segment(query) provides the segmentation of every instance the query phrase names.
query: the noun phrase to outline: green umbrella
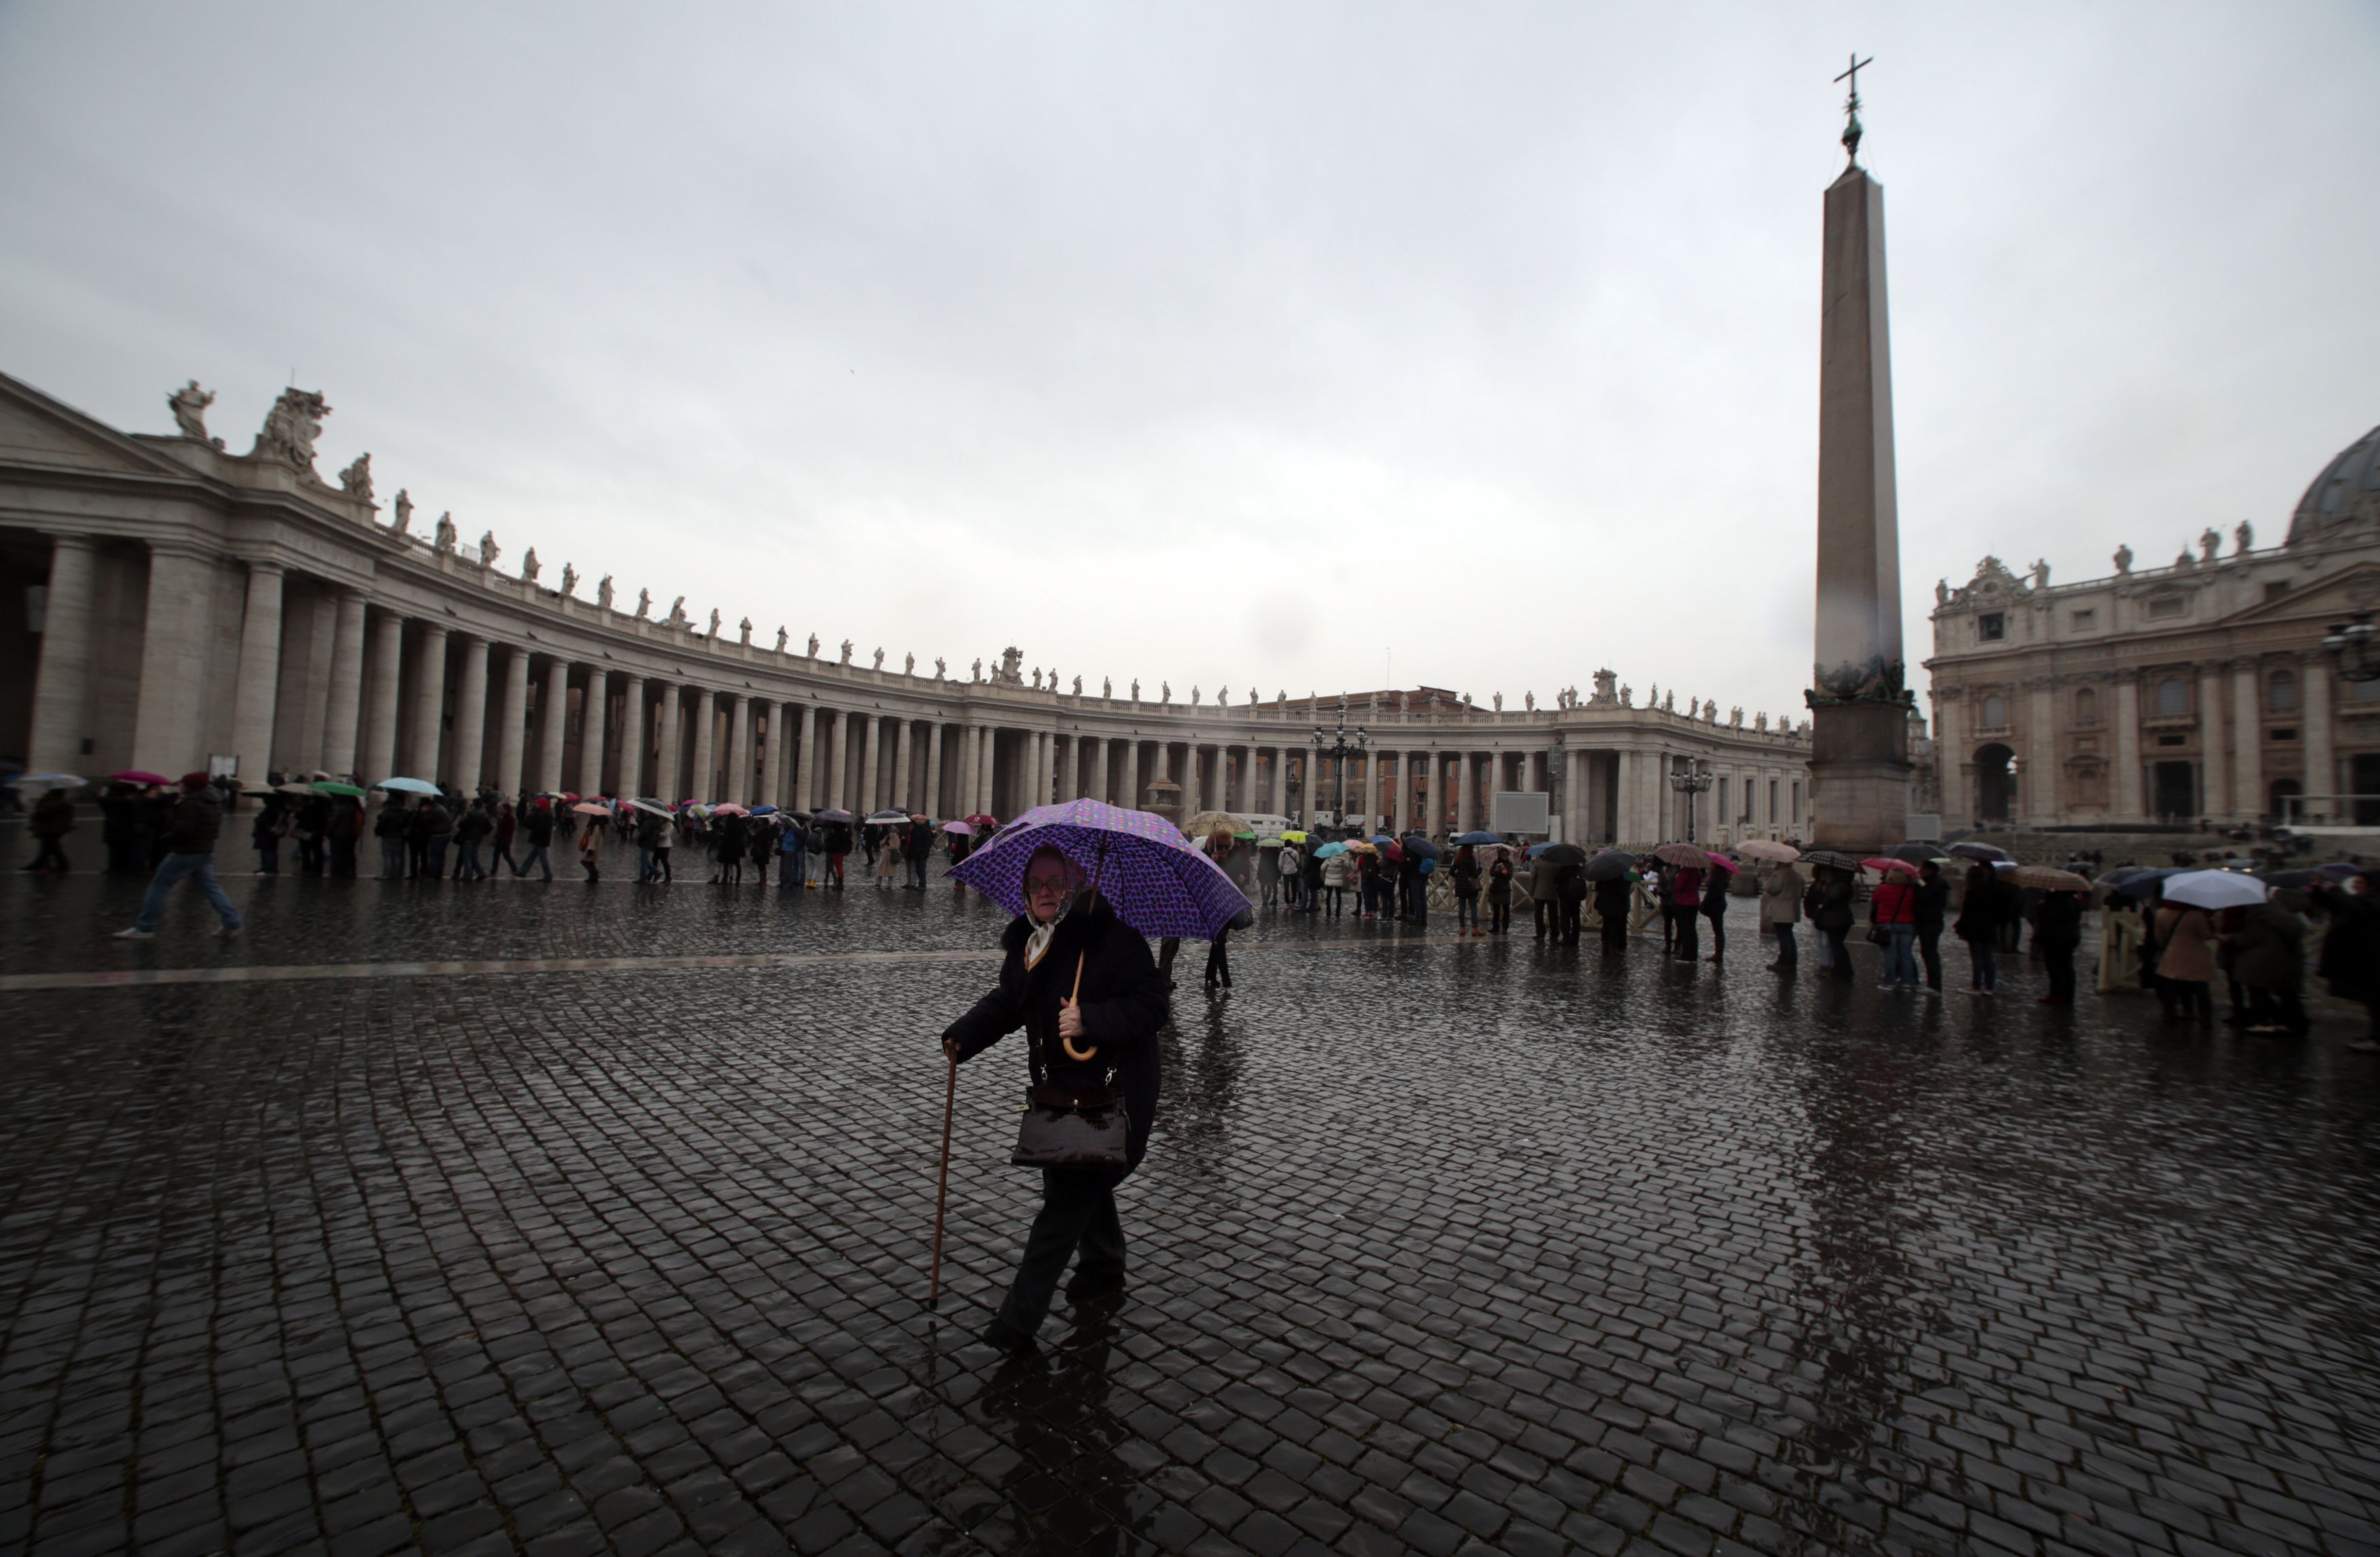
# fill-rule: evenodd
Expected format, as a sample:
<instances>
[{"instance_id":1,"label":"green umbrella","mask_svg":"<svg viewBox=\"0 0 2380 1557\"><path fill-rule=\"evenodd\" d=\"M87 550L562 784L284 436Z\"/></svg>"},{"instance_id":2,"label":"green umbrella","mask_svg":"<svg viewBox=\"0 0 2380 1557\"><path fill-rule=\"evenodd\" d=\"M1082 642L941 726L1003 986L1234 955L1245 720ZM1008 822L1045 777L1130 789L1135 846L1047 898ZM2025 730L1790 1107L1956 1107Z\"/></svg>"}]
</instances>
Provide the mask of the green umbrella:
<instances>
[{"instance_id":1,"label":"green umbrella","mask_svg":"<svg viewBox=\"0 0 2380 1557\"><path fill-rule=\"evenodd\" d=\"M334 781L316 781L311 784L310 788L317 793L339 797L361 798L368 795L366 790L355 785Z\"/></svg>"}]
</instances>

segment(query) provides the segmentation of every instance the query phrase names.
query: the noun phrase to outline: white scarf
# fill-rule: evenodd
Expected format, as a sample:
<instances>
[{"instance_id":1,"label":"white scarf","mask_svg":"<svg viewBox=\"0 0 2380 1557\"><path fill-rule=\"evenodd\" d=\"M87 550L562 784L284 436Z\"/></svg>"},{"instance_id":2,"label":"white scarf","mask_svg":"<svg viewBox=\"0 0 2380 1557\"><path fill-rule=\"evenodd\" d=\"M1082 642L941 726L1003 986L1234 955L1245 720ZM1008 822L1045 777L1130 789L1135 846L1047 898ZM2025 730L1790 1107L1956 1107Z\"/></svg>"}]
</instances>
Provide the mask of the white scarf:
<instances>
[{"instance_id":1,"label":"white scarf","mask_svg":"<svg viewBox=\"0 0 2380 1557\"><path fill-rule=\"evenodd\" d=\"M1069 899L1051 919L1044 923L1036 924L1029 933L1025 949L1025 962L1028 970L1034 967L1046 954L1052 941L1056 928L1067 915L1072 906Z\"/></svg>"}]
</instances>

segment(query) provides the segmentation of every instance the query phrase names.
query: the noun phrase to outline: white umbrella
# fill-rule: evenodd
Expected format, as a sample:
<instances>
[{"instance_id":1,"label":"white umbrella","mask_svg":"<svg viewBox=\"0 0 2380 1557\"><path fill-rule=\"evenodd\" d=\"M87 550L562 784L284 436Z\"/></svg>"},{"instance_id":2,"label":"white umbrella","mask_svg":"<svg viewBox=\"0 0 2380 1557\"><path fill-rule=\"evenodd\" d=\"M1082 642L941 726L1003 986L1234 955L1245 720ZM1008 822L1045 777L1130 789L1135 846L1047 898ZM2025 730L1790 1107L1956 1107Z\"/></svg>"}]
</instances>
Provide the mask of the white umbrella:
<instances>
[{"instance_id":1,"label":"white umbrella","mask_svg":"<svg viewBox=\"0 0 2380 1557\"><path fill-rule=\"evenodd\" d=\"M1779 841L1762 839L1750 839L1738 845L1737 852L1744 857L1772 862L1791 863L1802 858L1800 851Z\"/></svg>"},{"instance_id":2,"label":"white umbrella","mask_svg":"<svg viewBox=\"0 0 2380 1557\"><path fill-rule=\"evenodd\" d=\"M2267 901L2270 886L2259 879L2240 873L2220 870L2199 870L2168 877L2162 884L2162 895L2168 903L2180 903L2213 910L2248 906Z\"/></svg>"}]
</instances>

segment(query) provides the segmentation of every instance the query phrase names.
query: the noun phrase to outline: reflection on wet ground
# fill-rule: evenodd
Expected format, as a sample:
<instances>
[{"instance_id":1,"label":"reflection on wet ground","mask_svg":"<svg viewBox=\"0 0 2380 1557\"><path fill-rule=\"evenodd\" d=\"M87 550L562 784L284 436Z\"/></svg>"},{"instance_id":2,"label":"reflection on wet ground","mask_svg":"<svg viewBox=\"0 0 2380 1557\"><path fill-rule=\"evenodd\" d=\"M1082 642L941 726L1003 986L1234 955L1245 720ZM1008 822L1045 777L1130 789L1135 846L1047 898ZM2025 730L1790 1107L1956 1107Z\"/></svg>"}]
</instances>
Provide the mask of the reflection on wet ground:
<instances>
[{"instance_id":1,"label":"reflection on wet ground","mask_svg":"<svg viewBox=\"0 0 2380 1557\"><path fill-rule=\"evenodd\" d=\"M1039 1358L1007 1364L970 1339L997 1301L1034 1200L1031 1177L1004 1164L1023 1058L997 1051L962 1073L943 1304L922 1305L942 1079L933 1035L986 979L998 915L952 894L520 883L483 889L237 880L250 937L219 947L194 903L148 946L109 946L135 884L81 879L0 883L1 974L382 963L385 975L0 991L9 1089L0 1101L0 1549L1036 1551L2370 1551L2380 1496L2374 1066L2324 1027L2305 1044L2166 1028L2135 1001L2045 1013L2022 971L1995 1003L1772 978L1742 943L1725 972L1595 950L1269 919L1234 944L1235 992L1209 1002L1187 978L1165 1044L1167 1095L1149 1163L1123 1191L1134 1283L1122 1304L1053 1315Z\"/></svg>"}]
</instances>

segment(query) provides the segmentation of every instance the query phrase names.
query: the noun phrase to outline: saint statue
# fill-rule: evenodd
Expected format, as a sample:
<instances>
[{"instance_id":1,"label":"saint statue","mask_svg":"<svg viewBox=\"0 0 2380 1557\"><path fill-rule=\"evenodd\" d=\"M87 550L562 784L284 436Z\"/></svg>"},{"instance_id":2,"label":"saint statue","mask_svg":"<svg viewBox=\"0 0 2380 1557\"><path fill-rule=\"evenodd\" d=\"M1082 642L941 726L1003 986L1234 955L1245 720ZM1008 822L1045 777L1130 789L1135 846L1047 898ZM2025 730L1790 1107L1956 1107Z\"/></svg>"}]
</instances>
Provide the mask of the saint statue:
<instances>
[{"instance_id":1,"label":"saint statue","mask_svg":"<svg viewBox=\"0 0 2380 1557\"><path fill-rule=\"evenodd\" d=\"M1524 711L1535 712L1534 691L1524 691Z\"/></svg>"},{"instance_id":2,"label":"saint statue","mask_svg":"<svg viewBox=\"0 0 2380 1557\"><path fill-rule=\"evenodd\" d=\"M982 671L983 662L979 656L972 663L971 671L971 683L980 683L982 679Z\"/></svg>"},{"instance_id":3,"label":"saint statue","mask_svg":"<svg viewBox=\"0 0 2380 1557\"><path fill-rule=\"evenodd\" d=\"M2037 590L2045 590L2049 588L2050 578L2050 566L2045 558L2038 558L2032 567L2033 587Z\"/></svg>"},{"instance_id":4,"label":"saint statue","mask_svg":"<svg viewBox=\"0 0 2380 1557\"><path fill-rule=\"evenodd\" d=\"M369 502L373 495L370 452L365 452L338 473L343 491L347 494Z\"/></svg>"},{"instance_id":5,"label":"saint statue","mask_svg":"<svg viewBox=\"0 0 2380 1557\"><path fill-rule=\"evenodd\" d=\"M315 442L321 432L321 420L331 412L322 394L285 388L270 411L250 452L249 458L271 457L290 465L307 475L313 474Z\"/></svg>"},{"instance_id":6,"label":"saint statue","mask_svg":"<svg viewBox=\"0 0 2380 1557\"><path fill-rule=\"evenodd\" d=\"M1648 708L1658 708L1660 700L1660 693L1658 684L1652 684L1651 689L1648 694Z\"/></svg>"},{"instance_id":7,"label":"saint statue","mask_svg":"<svg viewBox=\"0 0 2380 1557\"><path fill-rule=\"evenodd\" d=\"M651 599L649 589L641 587L635 613L635 618L638 620L646 619L649 614Z\"/></svg>"},{"instance_id":8,"label":"saint statue","mask_svg":"<svg viewBox=\"0 0 2380 1557\"><path fill-rule=\"evenodd\" d=\"M1072 688L1073 695L1078 698L1082 695L1083 677L1078 674L1073 678Z\"/></svg>"},{"instance_id":9,"label":"saint statue","mask_svg":"<svg viewBox=\"0 0 2380 1557\"><path fill-rule=\"evenodd\" d=\"M719 608L713 607L710 613L708 637L714 640L718 638L722 622L722 614Z\"/></svg>"},{"instance_id":10,"label":"saint statue","mask_svg":"<svg viewBox=\"0 0 2380 1557\"><path fill-rule=\"evenodd\" d=\"M788 629L782 625L776 633L775 651L780 654L783 654L786 651L789 639Z\"/></svg>"},{"instance_id":11,"label":"saint statue","mask_svg":"<svg viewBox=\"0 0 2380 1557\"><path fill-rule=\"evenodd\" d=\"M667 625L674 626L684 626L688 625L685 611L686 597L682 595L674 598L666 620Z\"/></svg>"},{"instance_id":12,"label":"saint statue","mask_svg":"<svg viewBox=\"0 0 2380 1557\"><path fill-rule=\"evenodd\" d=\"M1666 698L1663 706L1664 712L1675 712L1674 688Z\"/></svg>"},{"instance_id":13,"label":"saint statue","mask_svg":"<svg viewBox=\"0 0 2380 1557\"><path fill-rule=\"evenodd\" d=\"M880 646L873 651L873 669L880 673L883 664L885 651Z\"/></svg>"},{"instance_id":14,"label":"saint statue","mask_svg":"<svg viewBox=\"0 0 2380 1557\"><path fill-rule=\"evenodd\" d=\"M600 579L597 593L597 602L600 607L607 611L612 609L615 597L615 588L613 576L606 574Z\"/></svg>"},{"instance_id":15,"label":"saint statue","mask_svg":"<svg viewBox=\"0 0 2380 1557\"><path fill-rule=\"evenodd\" d=\"M943 657L938 656L935 661L935 677L938 682L946 678L947 669L946 662Z\"/></svg>"},{"instance_id":16,"label":"saint statue","mask_svg":"<svg viewBox=\"0 0 2380 1557\"><path fill-rule=\"evenodd\" d=\"M574 566L566 560L562 575L561 593L565 596L573 596L578 580Z\"/></svg>"},{"instance_id":17,"label":"saint statue","mask_svg":"<svg viewBox=\"0 0 2380 1557\"><path fill-rule=\"evenodd\" d=\"M1935 592L1937 607L1949 604L1951 591L1946 578L1938 578Z\"/></svg>"},{"instance_id":18,"label":"saint statue","mask_svg":"<svg viewBox=\"0 0 2380 1557\"><path fill-rule=\"evenodd\" d=\"M819 637L814 631L808 639L807 657L815 660L818 656L821 644Z\"/></svg>"},{"instance_id":19,"label":"saint statue","mask_svg":"<svg viewBox=\"0 0 2380 1557\"><path fill-rule=\"evenodd\" d=\"M410 517L414 505L407 489L401 489L394 501L395 517L395 533L401 536L408 533Z\"/></svg>"},{"instance_id":20,"label":"saint statue","mask_svg":"<svg viewBox=\"0 0 2380 1557\"><path fill-rule=\"evenodd\" d=\"M1190 699L1191 706L1197 707L1200 701L1200 690L1196 684L1193 685Z\"/></svg>"},{"instance_id":21,"label":"saint statue","mask_svg":"<svg viewBox=\"0 0 2380 1557\"><path fill-rule=\"evenodd\" d=\"M1466 712L1471 709L1473 700L1470 693L1466 692L1462 695L1462 702Z\"/></svg>"},{"instance_id":22,"label":"saint statue","mask_svg":"<svg viewBox=\"0 0 2380 1557\"><path fill-rule=\"evenodd\" d=\"M1756 732L1766 733L1768 725L1768 715L1765 712L1755 714L1754 722L1754 727Z\"/></svg>"},{"instance_id":23,"label":"saint statue","mask_svg":"<svg viewBox=\"0 0 2380 1557\"><path fill-rule=\"evenodd\" d=\"M1130 688L1132 700L1136 704L1140 701L1140 684L1137 678L1133 678Z\"/></svg>"},{"instance_id":24,"label":"saint statue","mask_svg":"<svg viewBox=\"0 0 2380 1557\"><path fill-rule=\"evenodd\" d=\"M1633 707L1633 687L1624 683L1618 687L1615 696L1619 705L1624 708Z\"/></svg>"},{"instance_id":25,"label":"saint statue","mask_svg":"<svg viewBox=\"0 0 2380 1557\"><path fill-rule=\"evenodd\" d=\"M1502 711L1503 703L1502 696L1500 689L1492 695L1493 711L1500 712Z\"/></svg>"},{"instance_id":26,"label":"saint statue","mask_svg":"<svg viewBox=\"0 0 2380 1557\"><path fill-rule=\"evenodd\" d=\"M2204 560L2211 562L2216 559L2220 544L2220 535L2211 525L2203 531L2199 543Z\"/></svg>"},{"instance_id":27,"label":"saint statue","mask_svg":"<svg viewBox=\"0 0 2380 1557\"><path fill-rule=\"evenodd\" d=\"M524 580L534 583L540 576L540 566L535 548L531 546L524 554L521 576Z\"/></svg>"},{"instance_id":28,"label":"saint statue","mask_svg":"<svg viewBox=\"0 0 2380 1557\"><path fill-rule=\"evenodd\" d=\"M210 437L204 423L204 413L216 398L214 393L203 390L194 378L182 388L171 393L168 401L180 435L219 449L223 447L222 440Z\"/></svg>"},{"instance_id":29,"label":"saint statue","mask_svg":"<svg viewBox=\"0 0 2380 1557\"><path fill-rule=\"evenodd\" d=\"M2119 575L2130 574L2134 554L2128 544L2120 544L2113 557L2114 566Z\"/></svg>"},{"instance_id":30,"label":"saint statue","mask_svg":"<svg viewBox=\"0 0 2380 1557\"><path fill-rule=\"evenodd\" d=\"M1032 670L1030 684L1034 689L1039 689L1041 683L1041 674L1039 669L1037 667Z\"/></svg>"},{"instance_id":31,"label":"saint statue","mask_svg":"<svg viewBox=\"0 0 2380 1557\"><path fill-rule=\"evenodd\" d=\"M1101 696L1104 699L1112 700L1112 687L1111 678L1103 676Z\"/></svg>"},{"instance_id":32,"label":"saint statue","mask_svg":"<svg viewBox=\"0 0 2380 1557\"><path fill-rule=\"evenodd\" d=\"M1715 699L1706 699L1702 706L1703 718L1706 723L1716 724L1717 714L1717 707Z\"/></svg>"},{"instance_id":33,"label":"saint statue","mask_svg":"<svg viewBox=\"0 0 2380 1557\"><path fill-rule=\"evenodd\" d=\"M913 652L905 652L904 668L904 674L907 675L915 675L916 656Z\"/></svg>"},{"instance_id":34,"label":"saint statue","mask_svg":"<svg viewBox=\"0 0 2380 1557\"><path fill-rule=\"evenodd\" d=\"M851 663L855 647L853 641L847 638L840 644L840 663L846 665Z\"/></svg>"},{"instance_id":35,"label":"saint statue","mask_svg":"<svg viewBox=\"0 0 2380 1557\"><path fill-rule=\"evenodd\" d=\"M1744 712L1739 704L1730 708L1730 723L1731 727L1740 729L1744 724Z\"/></svg>"},{"instance_id":36,"label":"saint statue","mask_svg":"<svg viewBox=\"0 0 2380 1557\"><path fill-rule=\"evenodd\" d=\"M2246 554L2252 547L2253 532L2252 527L2247 520L2242 520L2234 529L2235 554Z\"/></svg>"},{"instance_id":37,"label":"saint statue","mask_svg":"<svg viewBox=\"0 0 2380 1557\"><path fill-rule=\"evenodd\" d=\"M492 568L500 557L500 551L491 529L484 532L479 545L480 558L482 566Z\"/></svg>"},{"instance_id":38,"label":"saint statue","mask_svg":"<svg viewBox=\"0 0 2380 1557\"><path fill-rule=\"evenodd\" d=\"M1160 687L1160 706L1170 706L1171 692L1170 681L1161 681Z\"/></svg>"},{"instance_id":39,"label":"saint statue","mask_svg":"<svg viewBox=\"0 0 2380 1557\"><path fill-rule=\"evenodd\" d=\"M750 642L753 625L747 614L740 619L739 626L739 642L747 648Z\"/></svg>"},{"instance_id":40,"label":"saint statue","mask_svg":"<svg viewBox=\"0 0 2380 1557\"><path fill-rule=\"evenodd\" d=\"M457 528L452 520L451 511L443 512L435 527L433 543L436 551L443 553L452 553L456 548L458 537Z\"/></svg>"}]
</instances>

